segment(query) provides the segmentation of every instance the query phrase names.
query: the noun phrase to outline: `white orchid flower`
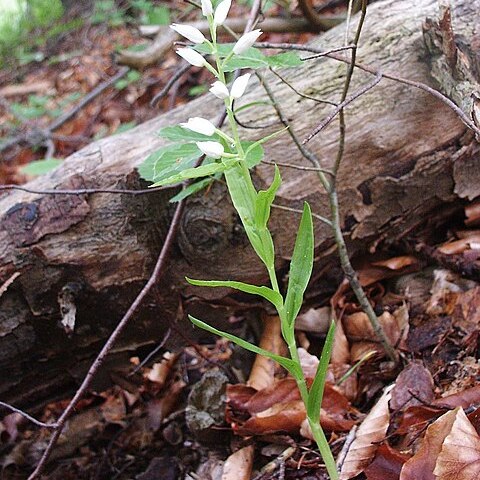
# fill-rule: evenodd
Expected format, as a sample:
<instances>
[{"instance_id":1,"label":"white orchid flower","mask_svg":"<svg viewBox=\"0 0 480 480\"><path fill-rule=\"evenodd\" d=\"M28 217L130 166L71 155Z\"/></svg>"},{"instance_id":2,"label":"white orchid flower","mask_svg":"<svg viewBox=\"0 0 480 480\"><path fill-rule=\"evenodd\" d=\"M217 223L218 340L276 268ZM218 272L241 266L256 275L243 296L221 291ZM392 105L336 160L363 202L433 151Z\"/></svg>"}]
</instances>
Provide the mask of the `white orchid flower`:
<instances>
[{"instance_id":1,"label":"white orchid flower","mask_svg":"<svg viewBox=\"0 0 480 480\"><path fill-rule=\"evenodd\" d=\"M219 81L215 81L212 85L210 89L210 92L218 98L224 100L224 99L229 98L230 94L228 89L225 84Z\"/></svg>"},{"instance_id":2,"label":"white orchid flower","mask_svg":"<svg viewBox=\"0 0 480 480\"><path fill-rule=\"evenodd\" d=\"M211 0L201 0L202 13L204 16L211 15L213 12L213 8Z\"/></svg>"},{"instance_id":3,"label":"white orchid flower","mask_svg":"<svg viewBox=\"0 0 480 480\"><path fill-rule=\"evenodd\" d=\"M258 38L263 32L259 29L248 32L243 35L236 43L233 48L233 53L239 55L243 53L249 49L255 43Z\"/></svg>"},{"instance_id":4,"label":"white orchid flower","mask_svg":"<svg viewBox=\"0 0 480 480\"><path fill-rule=\"evenodd\" d=\"M230 93L230 97L233 99L237 99L241 97L244 93L245 91L251 75L250 72L239 77L233 82Z\"/></svg>"},{"instance_id":5,"label":"white orchid flower","mask_svg":"<svg viewBox=\"0 0 480 480\"><path fill-rule=\"evenodd\" d=\"M216 159L220 158L224 153L224 149L223 145L217 142L213 141L207 141L203 142L196 142L197 147L207 156L211 158Z\"/></svg>"},{"instance_id":6,"label":"white orchid flower","mask_svg":"<svg viewBox=\"0 0 480 480\"><path fill-rule=\"evenodd\" d=\"M231 0L223 0L217 7L215 11L214 18L214 25L217 26L222 25L226 19L230 8L231 6Z\"/></svg>"},{"instance_id":7,"label":"white orchid flower","mask_svg":"<svg viewBox=\"0 0 480 480\"><path fill-rule=\"evenodd\" d=\"M183 25L173 23L175 24L170 25L170 28L189 40L194 43L199 44L203 43L206 40L204 36L201 31L194 27L189 25Z\"/></svg>"},{"instance_id":8,"label":"white orchid flower","mask_svg":"<svg viewBox=\"0 0 480 480\"><path fill-rule=\"evenodd\" d=\"M193 117L188 119L187 123L181 123L180 126L186 129L205 135L210 136L214 134L216 130L215 125L208 120L200 117Z\"/></svg>"},{"instance_id":9,"label":"white orchid flower","mask_svg":"<svg viewBox=\"0 0 480 480\"><path fill-rule=\"evenodd\" d=\"M201 67L206 66L206 61L203 56L194 50L187 48L180 48L176 50L177 54L183 58L189 63L194 66Z\"/></svg>"}]
</instances>

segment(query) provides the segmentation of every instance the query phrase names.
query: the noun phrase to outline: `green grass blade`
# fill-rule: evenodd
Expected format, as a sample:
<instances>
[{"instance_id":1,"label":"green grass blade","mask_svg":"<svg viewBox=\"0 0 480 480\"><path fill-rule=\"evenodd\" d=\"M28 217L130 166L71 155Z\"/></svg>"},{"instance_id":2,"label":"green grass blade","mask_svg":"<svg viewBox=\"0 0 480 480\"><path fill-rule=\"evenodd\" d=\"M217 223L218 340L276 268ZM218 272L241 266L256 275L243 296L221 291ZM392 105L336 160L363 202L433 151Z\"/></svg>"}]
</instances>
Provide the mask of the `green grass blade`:
<instances>
[{"instance_id":1,"label":"green grass blade","mask_svg":"<svg viewBox=\"0 0 480 480\"><path fill-rule=\"evenodd\" d=\"M300 309L303 302L303 296L311 276L313 265L314 242L313 233L313 227L311 211L308 203L305 203L300 224L298 231L290 267L288 287L284 308L284 313L289 327L293 328L293 323Z\"/></svg>"},{"instance_id":2,"label":"green grass blade","mask_svg":"<svg viewBox=\"0 0 480 480\"><path fill-rule=\"evenodd\" d=\"M256 346L234 335L221 331L190 315L189 316L190 321L196 326L209 332L225 338L247 350L274 360L292 374L296 379L298 376L298 366L291 359L274 354L271 352Z\"/></svg>"},{"instance_id":3,"label":"green grass blade","mask_svg":"<svg viewBox=\"0 0 480 480\"><path fill-rule=\"evenodd\" d=\"M314 380L309 391L307 407L307 414L309 418L311 418L314 423L318 423L320 420L320 413L327 371L331 356L333 345L335 329L335 323L333 319L329 328L318 366Z\"/></svg>"},{"instance_id":4,"label":"green grass blade","mask_svg":"<svg viewBox=\"0 0 480 480\"><path fill-rule=\"evenodd\" d=\"M279 293L265 286L257 286L235 281L208 281L191 279L186 276L186 280L191 284L196 286L215 287L223 287L232 288L247 293L260 296L264 298L270 302L278 309L282 308L283 304L283 298Z\"/></svg>"},{"instance_id":5,"label":"green grass blade","mask_svg":"<svg viewBox=\"0 0 480 480\"><path fill-rule=\"evenodd\" d=\"M184 181L184 180L209 176L219 172L223 172L227 167L222 163L209 163L211 164L202 165L198 167L192 168L188 168L174 175L153 184L149 187L154 187L177 183Z\"/></svg>"}]
</instances>

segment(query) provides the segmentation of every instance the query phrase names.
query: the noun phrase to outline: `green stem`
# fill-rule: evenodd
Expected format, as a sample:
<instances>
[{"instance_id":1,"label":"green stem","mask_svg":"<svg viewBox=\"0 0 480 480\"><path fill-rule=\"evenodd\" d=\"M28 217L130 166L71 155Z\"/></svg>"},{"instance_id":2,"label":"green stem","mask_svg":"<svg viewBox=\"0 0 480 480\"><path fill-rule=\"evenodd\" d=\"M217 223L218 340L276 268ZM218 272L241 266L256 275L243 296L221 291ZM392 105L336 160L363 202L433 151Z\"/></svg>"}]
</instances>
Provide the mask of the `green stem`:
<instances>
[{"instance_id":1,"label":"green stem","mask_svg":"<svg viewBox=\"0 0 480 480\"><path fill-rule=\"evenodd\" d=\"M334 458L327 440L323 430L319 422L314 422L311 418L307 417L309 425L320 452L322 458L325 464L330 480L338 480L339 476Z\"/></svg>"}]
</instances>

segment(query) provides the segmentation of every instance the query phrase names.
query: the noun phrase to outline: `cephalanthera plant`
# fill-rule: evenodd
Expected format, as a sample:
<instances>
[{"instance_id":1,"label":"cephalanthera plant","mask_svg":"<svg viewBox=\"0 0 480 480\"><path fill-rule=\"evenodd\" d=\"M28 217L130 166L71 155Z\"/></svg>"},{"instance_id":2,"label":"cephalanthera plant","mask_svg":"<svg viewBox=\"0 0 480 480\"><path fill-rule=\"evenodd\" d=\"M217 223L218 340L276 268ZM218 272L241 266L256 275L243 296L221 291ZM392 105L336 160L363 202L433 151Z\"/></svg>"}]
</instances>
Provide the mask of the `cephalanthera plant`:
<instances>
[{"instance_id":1,"label":"cephalanthera plant","mask_svg":"<svg viewBox=\"0 0 480 480\"><path fill-rule=\"evenodd\" d=\"M200 280L186 279L194 286L227 287L262 297L274 305L280 318L282 335L288 347L290 357L283 357L272 353L233 335L218 330L196 318L189 316L194 325L226 338L248 350L272 359L285 368L296 381L306 409L309 424L331 479L338 479L335 462L320 423L320 411L325 381L333 341L334 325L332 321L313 384L308 385L302 370L294 334L294 324L303 302L303 297L313 269L314 243L312 216L309 205L305 202L291 261L288 285L284 296L280 291L275 269L275 248L268 224L272 204L281 182L280 172L276 166L272 183L266 190L256 191L248 169L261 161L263 154L262 144L281 131L252 143L241 141L233 111L233 101L243 96L249 84L250 74L241 75L228 87L225 73L240 68L259 68L267 66L295 66L300 61L295 54L283 54L267 58L251 47L262 33L259 29L246 33L234 45L217 44L217 27L226 20L231 0L223 0L214 11L210 0L202 0L202 11L208 20L210 28L210 40L192 26L174 24L171 28L195 44L193 48L178 48L177 53L194 66L207 68L216 78L210 89L211 93L224 102L231 134L225 133L206 119L195 117L175 127L167 127L161 131L161 135L178 143L163 148L148 158L141 171L144 177L155 180L154 186L176 183L188 179L203 179L189 187L187 194L204 186L210 180L212 175L224 175L232 202L240 218L252 247L267 269L271 286L257 286L235 281L221 280ZM194 162L202 153L207 157L202 165L195 167ZM207 61L203 54L209 54L213 59L212 64Z\"/></svg>"}]
</instances>

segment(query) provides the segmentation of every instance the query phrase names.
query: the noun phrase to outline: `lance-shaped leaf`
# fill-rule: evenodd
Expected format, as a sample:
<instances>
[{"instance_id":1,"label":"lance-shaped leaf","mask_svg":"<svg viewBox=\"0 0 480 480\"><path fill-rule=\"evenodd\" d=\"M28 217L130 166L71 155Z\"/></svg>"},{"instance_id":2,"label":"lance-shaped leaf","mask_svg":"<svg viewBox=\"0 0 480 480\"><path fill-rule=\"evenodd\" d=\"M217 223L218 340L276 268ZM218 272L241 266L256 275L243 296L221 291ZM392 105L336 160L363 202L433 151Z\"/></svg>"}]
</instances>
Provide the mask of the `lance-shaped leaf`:
<instances>
[{"instance_id":1,"label":"lance-shaped leaf","mask_svg":"<svg viewBox=\"0 0 480 480\"><path fill-rule=\"evenodd\" d=\"M209 163L211 164L204 165L194 168L189 168L182 171L176 174L156 183L150 186L153 187L177 183L181 182L188 179L204 177L212 175L216 173L224 171L228 167L223 163Z\"/></svg>"},{"instance_id":2,"label":"lance-shaped leaf","mask_svg":"<svg viewBox=\"0 0 480 480\"><path fill-rule=\"evenodd\" d=\"M216 335L223 337L229 340L247 350L257 354L262 355L275 361L287 370L295 379L302 375L301 371L301 367L292 360L288 358L278 355L272 353L246 341L234 335L221 331L190 315L189 316L190 321L196 326Z\"/></svg>"},{"instance_id":3,"label":"lance-shaped leaf","mask_svg":"<svg viewBox=\"0 0 480 480\"><path fill-rule=\"evenodd\" d=\"M300 310L303 300L303 296L311 276L313 265L314 242L312 217L309 205L305 203L301 220L297 235L293 254L290 266L288 287L284 307L283 315L286 321L289 330L293 330L293 323Z\"/></svg>"},{"instance_id":4,"label":"lance-shaped leaf","mask_svg":"<svg viewBox=\"0 0 480 480\"><path fill-rule=\"evenodd\" d=\"M330 361L333 345L335 329L335 323L333 320L330 325L317 369L314 380L309 390L307 406L307 415L314 423L318 423L320 420L320 414L328 366Z\"/></svg>"},{"instance_id":5,"label":"lance-shaped leaf","mask_svg":"<svg viewBox=\"0 0 480 480\"><path fill-rule=\"evenodd\" d=\"M221 287L232 288L243 292L260 296L271 302L278 310L283 306L283 298L279 293L265 286L257 286L235 281L208 281L191 279L186 276L186 280L191 284L196 286L215 287Z\"/></svg>"},{"instance_id":6,"label":"lance-shaped leaf","mask_svg":"<svg viewBox=\"0 0 480 480\"><path fill-rule=\"evenodd\" d=\"M257 195L255 207L255 225L259 228L266 228L270 215L271 206L275 198L276 193L281 183L281 179L279 170L277 166L275 166L275 172L273 181L269 188L266 190L259 191Z\"/></svg>"}]
</instances>

